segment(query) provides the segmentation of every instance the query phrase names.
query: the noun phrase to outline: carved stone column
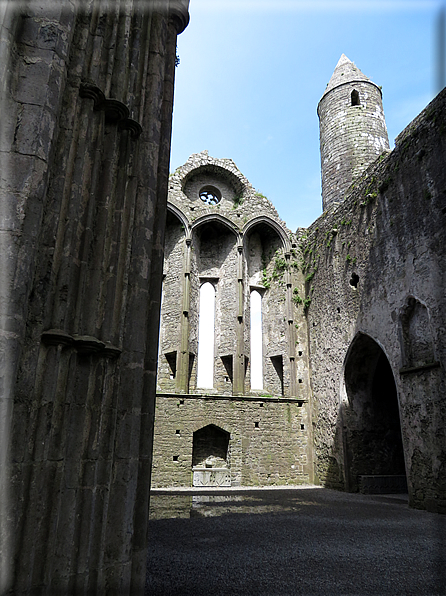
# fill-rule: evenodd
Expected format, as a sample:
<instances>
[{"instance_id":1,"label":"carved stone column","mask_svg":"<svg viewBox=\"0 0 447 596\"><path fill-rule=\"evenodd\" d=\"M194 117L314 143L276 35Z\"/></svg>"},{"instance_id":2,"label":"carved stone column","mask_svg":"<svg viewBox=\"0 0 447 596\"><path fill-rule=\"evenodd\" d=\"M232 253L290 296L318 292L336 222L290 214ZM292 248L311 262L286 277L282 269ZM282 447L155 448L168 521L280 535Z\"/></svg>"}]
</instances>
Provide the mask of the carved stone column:
<instances>
[{"instance_id":1,"label":"carved stone column","mask_svg":"<svg viewBox=\"0 0 447 596\"><path fill-rule=\"evenodd\" d=\"M233 394L240 395L244 394L245 388L245 360L244 337L244 304L243 281L243 245L239 241L237 248L237 277L238 285L237 308L236 353L233 374Z\"/></svg>"},{"instance_id":2,"label":"carved stone column","mask_svg":"<svg viewBox=\"0 0 447 596\"><path fill-rule=\"evenodd\" d=\"M13 240L7 262L8 302L15 310L3 314L4 332L13 345L13 360L7 371L14 394L4 435L9 436L11 512L14 528L7 545L12 570L5 588L21 594L140 594L144 593L158 335L177 35L187 23L187 2L168 2L63 3L49 7L45 0L37 0L18 11L9 53L17 72L10 72L9 94L16 105L8 153L8 191L23 208L23 218L11 221Z\"/></svg>"},{"instance_id":3,"label":"carved stone column","mask_svg":"<svg viewBox=\"0 0 447 596\"><path fill-rule=\"evenodd\" d=\"M293 316L292 289L292 283L290 271L290 253L285 253L286 263L287 261L286 278L286 298L287 320L288 355L290 380L289 390L291 398L297 395L296 380L296 337Z\"/></svg>"},{"instance_id":4,"label":"carved stone column","mask_svg":"<svg viewBox=\"0 0 447 596\"><path fill-rule=\"evenodd\" d=\"M181 342L177 362L177 366L176 387L179 392L184 393L188 393L189 389L189 334L190 330L189 317L190 302L191 274L191 238L185 238L184 259L183 301L181 319Z\"/></svg>"}]
</instances>

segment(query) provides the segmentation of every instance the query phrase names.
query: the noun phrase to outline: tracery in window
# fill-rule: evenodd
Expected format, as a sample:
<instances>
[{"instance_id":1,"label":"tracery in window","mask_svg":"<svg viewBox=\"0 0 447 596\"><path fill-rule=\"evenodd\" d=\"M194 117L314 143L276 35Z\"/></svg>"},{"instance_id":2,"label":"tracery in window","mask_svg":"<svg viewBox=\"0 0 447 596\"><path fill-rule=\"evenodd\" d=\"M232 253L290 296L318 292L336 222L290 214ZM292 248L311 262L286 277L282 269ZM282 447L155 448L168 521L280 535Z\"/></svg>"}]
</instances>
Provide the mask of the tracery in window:
<instances>
[{"instance_id":1,"label":"tracery in window","mask_svg":"<svg viewBox=\"0 0 447 596\"><path fill-rule=\"evenodd\" d=\"M199 192L199 196L201 200L205 203L209 205L215 205L219 203L221 199L221 194L219 190L213 186L204 186Z\"/></svg>"}]
</instances>

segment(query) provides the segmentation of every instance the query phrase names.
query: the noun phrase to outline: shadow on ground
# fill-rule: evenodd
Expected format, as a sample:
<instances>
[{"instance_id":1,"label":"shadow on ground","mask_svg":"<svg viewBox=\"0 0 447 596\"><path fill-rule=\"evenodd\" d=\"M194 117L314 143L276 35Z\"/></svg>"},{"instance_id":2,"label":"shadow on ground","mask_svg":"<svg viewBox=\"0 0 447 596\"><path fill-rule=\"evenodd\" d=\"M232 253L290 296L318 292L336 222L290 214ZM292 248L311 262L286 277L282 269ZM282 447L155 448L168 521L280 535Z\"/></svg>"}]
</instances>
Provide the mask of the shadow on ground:
<instances>
[{"instance_id":1,"label":"shadow on ground","mask_svg":"<svg viewBox=\"0 0 447 596\"><path fill-rule=\"evenodd\" d=\"M445 594L445 516L409 509L405 495L364 495L343 493L321 488L237 491L168 492L158 491L151 496L146 596L290 596L294 595L361 596L365 595L384 596L433 596Z\"/></svg>"}]
</instances>

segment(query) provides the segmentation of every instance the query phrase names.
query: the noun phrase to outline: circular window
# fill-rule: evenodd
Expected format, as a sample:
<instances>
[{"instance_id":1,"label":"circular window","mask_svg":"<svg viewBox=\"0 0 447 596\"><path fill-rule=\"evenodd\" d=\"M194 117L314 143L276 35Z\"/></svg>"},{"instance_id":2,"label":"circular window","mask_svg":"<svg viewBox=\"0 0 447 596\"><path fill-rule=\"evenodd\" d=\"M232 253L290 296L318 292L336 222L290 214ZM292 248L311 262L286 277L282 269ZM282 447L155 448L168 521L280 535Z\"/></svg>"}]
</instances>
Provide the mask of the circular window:
<instances>
[{"instance_id":1,"label":"circular window","mask_svg":"<svg viewBox=\"0 0 447 596\"><path fill-rule=\"evenodd\" d=\"M201 189L199 193L200 199L205 203L209 205L215 205L219 203L221 199L221 195L220 191L216 188L212 186L206 186Z\"/></svg>"}]
</instances>

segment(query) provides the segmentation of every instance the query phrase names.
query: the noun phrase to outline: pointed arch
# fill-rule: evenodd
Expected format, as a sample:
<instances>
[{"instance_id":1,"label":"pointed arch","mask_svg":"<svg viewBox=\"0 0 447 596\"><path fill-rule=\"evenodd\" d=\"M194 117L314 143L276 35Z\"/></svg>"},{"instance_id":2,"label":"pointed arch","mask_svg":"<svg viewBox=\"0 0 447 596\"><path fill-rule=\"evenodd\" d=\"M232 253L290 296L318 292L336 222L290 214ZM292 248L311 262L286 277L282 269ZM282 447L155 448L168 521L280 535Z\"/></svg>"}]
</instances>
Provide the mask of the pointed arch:
<instances>
[{"instance_id":1,"label":"pointed arch","mask_svg":"<svg viewBox=\"0 0 447 596\"><path fill-rule=\"evenodd\" d=\"M235 224L230 220L223 216L219 214L208 214L200 217L195 220L191 228L192 231L195 231L202 226L207 223L215 223L219 224L223 226L233 233L239 239L239 230Z\"/></svg>"},{"instance_id":2,"label":"pointed arch","mask_svg":"<svg viewBox=\"0 0 447 596\"><path fill-rule=\"evenodd\" d=\"M198 355L197 366L197 387L203 389L212 389L214 386L214 351L215 307L215 289L212 283L206 282L200 286L199 311Z\"/></svg>"},{"instance_id":3,"label":"pointed arch","mask_svg":"<svg viewBox=\"0 0 447 596\"><path fill-rule=\"evenodd\" d=\"M400 407L394 374L384 350L373 338L365 333L359 332L354 338L347 352L344 365L344 388L347 398L342 404L343 435L346 488L351 491L369 492L365 486L372 482L376 492L406 492L406 477L403 445L400 418ZM385 483L382 491L380 485Z\"/></svg>"},{"instance_id":4,"label":"pointed arch","mask_svg":"<svg viewBox=\"0 0 447 596\"><path fill-rule=\"evenodd\" d=\"M260 226L260 227L265 226L269 228L275 232L280 238L283 245L283 248L286 253L290 252L291 248L291 243L286 231L279 223L272 219L266 216L262 215L254 218L247 222L243 228L242 233L244 241L248 237L255 227Z\"/></svg>"},{"instance_id":5,"label":"pointed arch","mask_svg":"<svg viewBox=\"0 0 447 596\"><path fill-rule=\"evenodd\" d=\"M263 390L263 344L262 321L262 298L259 290L253 289L250 293L250 375L251 391Z\"/></svg>"},{"instance_id":6,"label":"pointed arch","mask_svg":"<svg viewBox=\"0 0 447 596\"><path fill-rule=\"evenodd\" d=\"M172 214L179 220L185 231L185 236L188 240L191 236L191 227L189 222L186 216L177 206L172 203L168 201L167 206L167 212Z\"/></svg>"}]
</instances>

